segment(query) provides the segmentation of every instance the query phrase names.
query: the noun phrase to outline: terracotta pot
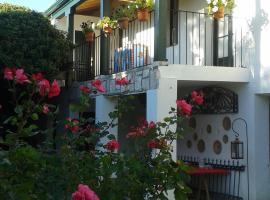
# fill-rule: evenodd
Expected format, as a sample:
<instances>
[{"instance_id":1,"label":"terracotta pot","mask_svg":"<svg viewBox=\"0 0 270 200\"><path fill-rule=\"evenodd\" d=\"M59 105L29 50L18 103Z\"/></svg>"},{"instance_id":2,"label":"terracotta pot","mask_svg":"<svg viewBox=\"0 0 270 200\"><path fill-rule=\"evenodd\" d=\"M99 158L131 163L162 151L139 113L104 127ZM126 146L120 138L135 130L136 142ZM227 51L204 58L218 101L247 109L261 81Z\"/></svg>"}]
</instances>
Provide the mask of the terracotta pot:
<instances>
[{"instance_id":1,"label":"terracotta pot","mask_svg":"<svg viewBox=\"0 0 270 200\"><path fill-rule=\"evenodd\" d=\"M224 13L225 9L224 6L222 6L218 8L218 11L213 14L213 16L215 19L219 19L224 18Z\"/></svg>"},{"instance_id":2,"label":"terracotta pot","mask_svg":"<svg viewBox=\"0 0 270 200\"><path fill-rule=\"evenodd\" d=\"M149 10L147 9L138 9L137 12L137 17L139 21L146 21L149 19L150 13L149 15Z\"/></svg>"},{"instance_id":3,"label":"terracotta pot","mask_svg":"<svg viewBox=\"0 0 270 200\"><path fill-rule=\"evenodd\" d=\"M110 26L106 26L108 27L103 27L103 31L107 34L111 34L113 30Z\"/></svg>"},{"instance_id":4,"label":"terracotta pot","mask_svg":"<svg viewBox=\"0 0 270 200\"><path fill-rule=\"evenodd\" d=\"M128 17L124 17L119 19L118 18L118 23L120 28L123 29L127 29L129 24L129 18Z\"/></svg>"},{"instance_id":5,"label":"terracotta pot","mask_svg":"<svg viewBox=\"0 0 270 200\"><path fill-rule=\"evenodd\" d=\"M94 32L86 32L85 34L85 38L87 42L93 42L94 40Z\"/></svg>"}]
</instances>

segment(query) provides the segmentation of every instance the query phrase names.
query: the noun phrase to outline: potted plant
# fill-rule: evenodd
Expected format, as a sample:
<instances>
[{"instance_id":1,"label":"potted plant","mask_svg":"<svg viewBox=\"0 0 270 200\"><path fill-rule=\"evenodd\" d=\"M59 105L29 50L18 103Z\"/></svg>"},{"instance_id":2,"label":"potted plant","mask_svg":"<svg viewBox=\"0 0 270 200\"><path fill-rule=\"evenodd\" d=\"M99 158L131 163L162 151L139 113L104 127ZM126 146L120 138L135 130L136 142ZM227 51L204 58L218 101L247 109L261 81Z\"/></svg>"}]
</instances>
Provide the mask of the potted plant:
<instances>
[{"instance_id":1,"label":"potted plant","mask_svg":"<svg viewBox=\"0 0 270 200\"><path fill-rule=\"evenodd\" d=\"M118 8L114 13L113 18L116 19L117 19L119 27L122 29L127 29L129 24L129 20L132 16L130 7L128 6L122 6Z\"/></svg>"},{"instance_id":2,"label":"potted plant","mask_svg":"<svg viewBox=\"0 0 270 200\"><path fill-rule=\"evenodd\" d=\"M226 9L230 11L234 8L235 5L234 0L207 0L208 6L208 14L209 14L213 13L213 17L216 19L224 18L224 14L225 10Z\"/></svg>"},{"instance_id":3,"label":"potted plant","mask_svg":"<svg viewBox=\"0 0 270 200\"><path fill-rule=\"evenodd\" d=\"M154 4L153 0L136 0L134 3L134 4L136 8L137 13L137 17L139 21L147 21L149 18L149 14L152 9L153 9L154 5Z\"/></svg>"},{"instance_id":4,"label":"potted plant","mask_svg":"<svg viewBox=\"0 0 270 200\"><path fill-rule=\"evenodd\" d=\"M85 38L87 42L93 42L94 40L94 23L92 22L83 22L80 26L84 34L85 34Z\"/></svg>"},{"instance_id":5,"label":"potted plant","mask_svg":"<svg viewBox=\"0 0 270 200\"><path fill-rule=\"evenodd\" d=\"M113 29L117 27L117 21L115 20L113 20L106 16L107 17L105 17L98 22L97 26L101 29L103 29L103 31L107 34L111 34L113 30Z\"/></svg>"}]
</instances>

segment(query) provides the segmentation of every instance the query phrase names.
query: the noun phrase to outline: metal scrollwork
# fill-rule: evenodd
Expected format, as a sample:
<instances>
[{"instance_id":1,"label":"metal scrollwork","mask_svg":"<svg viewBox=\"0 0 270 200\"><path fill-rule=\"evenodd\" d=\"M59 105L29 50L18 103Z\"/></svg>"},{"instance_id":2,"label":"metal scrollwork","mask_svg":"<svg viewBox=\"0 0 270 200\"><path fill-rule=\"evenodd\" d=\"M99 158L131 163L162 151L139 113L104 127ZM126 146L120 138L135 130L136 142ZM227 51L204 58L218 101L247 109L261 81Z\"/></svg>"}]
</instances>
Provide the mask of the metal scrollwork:
<instances>
[{"instance_id":1,"label":"metal scrollwork","mask_svg":"<svg viewBox=\"0 0 270 200\"><path fill-rule=\"evenodd\" d=\"M196 114L221 114L234 113L238 113L238 95L232 91L224 88L218 87L207 87L199 89L195 90L197 91L201 91L203 93L204 97L204 104L199 108L194 108L193 113Z\"/></svg>"}]
</instances>

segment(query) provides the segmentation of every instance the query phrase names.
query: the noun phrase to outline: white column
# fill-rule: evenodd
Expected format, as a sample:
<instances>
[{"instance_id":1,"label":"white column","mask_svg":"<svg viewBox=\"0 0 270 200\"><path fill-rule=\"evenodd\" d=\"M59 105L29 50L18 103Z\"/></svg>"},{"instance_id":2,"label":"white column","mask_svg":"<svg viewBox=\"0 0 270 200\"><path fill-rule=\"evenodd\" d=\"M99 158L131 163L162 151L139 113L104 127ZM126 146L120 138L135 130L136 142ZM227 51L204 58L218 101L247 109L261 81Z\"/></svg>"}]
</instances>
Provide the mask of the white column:
<instances>
[{"instance_id":1,"label":"white column","mask_svg":"<svg viewBox=\"0 0 270 200\"><path fill-rule=\"evenodd\" d=\"M172 107L176 107L177 93L177 80L173 78L161 78L163 79L159 79L159 85L158 89L150 90L147 91L147 121L153 121L155 122L162 121L164 118L169 116L169 112L171 108ZM176 146L176 142L177 141L173 142L173 159L177 160L176 159L176 155L177 151ZM171 127L173 128L171 129L176 129L176 125Z\"/></svg>"},{"instance_id":2,"label":"white column","mask_svg":"<svg viewBox=\"0 0 270 200\"><path fill-rule=\"evenodd\" d=\"M106 97L101 95L96 97L96 109L95 107L96 113L96 119L95 117L96 123L101 122L108 122L108 124L111 120L109 116L107 115L111 112L115 110L115 106L117 105L117 98L111 97ZM118 134L118 128L116 125L114 128L110 128L109 131L110 133L115 135L115 136L117 140ZM105 138L100 142L105 143L107 142L107 138ZM117 123L117 122L118 121L114 122Z\"/></svg>"},{"instance_id":3,"label":"white column","mask_svg":"<svg viewBox=\"0 0 270 200\"><path fill-rule=\"evenodd\" d=\"M177 93L177 80L173 78L163 78L159 79L159 84L158 89L150 90L147 91L147 120L156 122L161 121L166 117L168 117L171 107L176 107ZM172 156L172 157L175 161L177 158L177 143L175 140L172 144L173 151ZM168 198L172 200L174 199L174 195L173 191L168 191ZM175 125L170 129L174 130L176 129L176 125Z\"/></svg>"}]
</instances>

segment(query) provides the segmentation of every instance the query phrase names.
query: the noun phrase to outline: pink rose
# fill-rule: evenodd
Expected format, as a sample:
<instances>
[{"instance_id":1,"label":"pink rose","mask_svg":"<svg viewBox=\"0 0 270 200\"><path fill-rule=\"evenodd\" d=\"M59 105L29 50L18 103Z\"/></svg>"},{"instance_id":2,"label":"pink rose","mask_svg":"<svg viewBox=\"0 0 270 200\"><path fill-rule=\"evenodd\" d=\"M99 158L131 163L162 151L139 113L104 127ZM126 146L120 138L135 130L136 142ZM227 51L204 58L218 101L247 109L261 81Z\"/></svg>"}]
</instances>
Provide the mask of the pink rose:
<instances>
[{"instance_id":1,"label":"pink rose","mask_svg":"<svg viewBox=\"0 0 270 200\"><path fill-rule=\"evenodd\" d=\"M203 95L199 94L197 91L193 91L191 95L193 101L197 103L198 105L202 105L204 101Z\"/></svg>"},{"instance_id":2,"label":"pink rose","mask_svg":"<svg viewBox=\"0 0 270 200\"><path fill-rule=\"evenodd\" d=\"M50 110L49 109L48 105L46 104L44 104L42 108L42 112L45 114L48 114Z\"/></svg>"},{"instance_id":3,"label":"pink rose","mask_svg":"<svg viewBox=\"0 0 270 200\"><path fill-rule=\"evenodd\" d=\"M50 84L48 80L46 79L41 80L38 84L38 88L40 96L42 96L42 97L48 94L50 90Z\"/></svg>"},{"instance_id":4,"label":"pink rose","mask_svg":"<svg viewBox=\"0 0 270 200\"><path fill-rule=\"evenodd\" d=\"M105 146L106 149L111 151L115 151L115 150L119 149L119 144L117 140L112 140L108 142Z\"/></svg>"},{"instance_id":5,"label":"pink rose","mask_svg":"<svg viewBox=\"0 0 270 200\"><path fill-rule=\"evenodd\" d=\"M102 81L97 79L97 80L92 81L92 83L91 83L93 87L94 87L100 92L104 93L106 91L103 85L102 86Z\"/></svg>"},{"instance_id":6,"label":"pink rose","mask_svg":"<svg viewBox=\"0 0 270 200\"><path fill-rule=\"evenodd\" d=\"M36 81L42 81L43 79L43 75L40 73L36 73L32 74L32 79Z\"/></svg>"},{"instance_id":7,"label":"pink rose","mask_svg":"<svg viewBox=\"0 0 270 200\"><path fill-rule=\"evenodd\" d=\"M57 81L55 79L52 84L51 85L51 86L48 97L51 98L59 95L60 93L60 88Z\"/></svg>"},{"instance_id":8,"label":"pink rose","mask_svg":"<svg viewBox=\"0 0 270 200\"><path fill-rule=\"evenodd\" d=\"M5 68L4 71L4 79L9 80L13 80L14 78L14 74L12 70L13 69L8 68Z\"/></svg>"},{"instance_id":9,"label":"pink rose","mask_svg":"<svg viewBox=\"0 0 270 200\"><path fill-rule=\"evenodd\" d=\"M80 91L84 94L89 94L90 93L90 89L88 87L81 85L80 87Z\"/></svg>"},{"instance_id":10,"label":"pink rose","mask_svg":"<svg viewBox=\"0 0 270 200\"><path fill-rule=\"evenodd\" d=\"M193 107L184 100L177 100L176 103L178 108L181 110L182 114L187 115L191 115L192 108Z\"/></svg>"},{"instance_id":11,"label":"pink rose","mask_svg":"<svg viewBox=\"0 0 270 200\"><path fill-rule=\"evenodd\" d=\"M121 86L130 84L129 83L129 81L124 77L120 79L116 79L116 85L120 85Z\"/></svg>"},{"instance_id":12,"label":"pink rose","mask_svg":"<svg viewBox=\"0 0 270 200\"><path fill-rule=\"evenodd\" d=\"M156 126L156 125L152 120L149 124L148 128L152 129L157 127Z\"/></svg>"},{"instance_id":13,"label":"pink rose","mask_svg":"<svg viewBox=\"0 0 270 200\"><path fill-rule=\"evenodd\" d=\"M19 84L30 83L29 79L28 78L24 73L24 70L22 69L17 69L15 73L15 76L16 80Z\"/></svg>"},{"instance_id":14,"label":"pink rose","mask_svg":"<svg viewBox=\"0 0 270 200\"><path fill-rule=\"evenodd\" d=\"M95 193L95 192L90 189L87 185L79 184L77 190L77 191L72 194L72 200L100 200L98 196Z\"/></svg>"}]
</instances>

